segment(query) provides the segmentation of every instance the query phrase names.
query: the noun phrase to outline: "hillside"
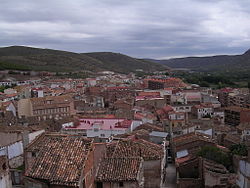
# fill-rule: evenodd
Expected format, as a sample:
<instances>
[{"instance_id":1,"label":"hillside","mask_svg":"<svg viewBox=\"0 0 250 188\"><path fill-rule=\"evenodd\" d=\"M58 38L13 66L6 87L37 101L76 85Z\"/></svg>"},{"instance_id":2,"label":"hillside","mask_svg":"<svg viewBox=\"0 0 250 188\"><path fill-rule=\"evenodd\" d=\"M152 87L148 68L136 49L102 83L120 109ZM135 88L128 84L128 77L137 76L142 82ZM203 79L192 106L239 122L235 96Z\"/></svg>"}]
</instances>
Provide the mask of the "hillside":
<instances>
[{"instance_id":1,"label":"hillside","mask_svg":"<svg viewBox=\"0 0 250 188\"><path fill-rule=\"evenodd\" d=\"M133 72L137 69L142 69L145 71L149 71L164 70L168 67L145 60L136 59L122 54L107 52L81 53L76 53L56 50L35 48L20 46L12 46L8 47L0 48L0 69L17 69L21 70L58 71L80 71L84 70L91 71L96 71L107 70L126 73Z\"/></svg>"},{"instance_id":2,"label":"hillside","mask_svg":"<svg viewBox=\"0 0 250 188\"><path fill-rule=\"evenodd\" d=\"M250 71L250 50L248 50L248 51L241 55L222 55L218 56L202 57L194 57L180 58L165 60L151 60L149 61L160 63L168 66L171 68L186 68L191 70L202 71L221 71L226 72L237 71L239 72L244 71L242 72Z\"/></svg>"}]
</instances>

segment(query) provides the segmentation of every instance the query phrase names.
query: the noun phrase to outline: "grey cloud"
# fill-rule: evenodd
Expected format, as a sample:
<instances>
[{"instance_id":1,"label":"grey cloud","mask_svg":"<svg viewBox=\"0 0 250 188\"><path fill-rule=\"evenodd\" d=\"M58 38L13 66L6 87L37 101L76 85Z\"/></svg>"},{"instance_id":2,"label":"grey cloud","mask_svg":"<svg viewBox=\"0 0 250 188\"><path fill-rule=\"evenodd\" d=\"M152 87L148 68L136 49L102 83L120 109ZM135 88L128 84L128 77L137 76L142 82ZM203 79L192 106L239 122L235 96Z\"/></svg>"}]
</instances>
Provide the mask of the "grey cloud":
<instances>
[{"instance_id":1,"label":"grey cloud","mask_svg":"<svg viewBox=\"0 0 250 188\"><path fill-rule=\"evenodd\" d=\"M167 57L193 55L220 54L241 53L250 47L250 24L248 20L250 16L250 6L247 0L213 0L209 1L197 0L157 0L153 1L147 0L120 1L114 0L73 0L69 1L53 0L33 1L35 0L2 0L0 8L0 46L13 45L29 45L38 47L51 48L80 52L101 51L110 51L124 53L136 57L156 58Z\"/></svg>"}]
</instances>

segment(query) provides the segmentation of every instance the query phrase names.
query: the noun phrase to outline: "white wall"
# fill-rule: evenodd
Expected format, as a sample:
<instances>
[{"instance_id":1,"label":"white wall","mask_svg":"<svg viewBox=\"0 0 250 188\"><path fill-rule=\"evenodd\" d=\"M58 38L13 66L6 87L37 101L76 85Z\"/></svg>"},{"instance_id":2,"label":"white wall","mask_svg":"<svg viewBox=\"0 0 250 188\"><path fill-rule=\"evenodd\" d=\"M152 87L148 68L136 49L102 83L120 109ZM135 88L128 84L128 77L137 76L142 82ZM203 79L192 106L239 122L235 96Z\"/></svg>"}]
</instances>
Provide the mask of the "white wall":
<instances>
[{"instance_id":1,"label":"white wall","mask_svg":"<svg viewBox=\"0 0 250 188\"><path fill-rule=\"evenodd\" d=\"M18 141L20 142L17 142L11 145L7 146L8 150L8 159L11 159L15 157L19 156L23 154L23 145L22 141Z\"/></svg>"},{"instance_id":2,"label":"white wall","mask_svg":"<svg viewBox=\"0 0 250 188\"><path fill-rule=\"evenodd\" d=\"M14 106L12 102L6 109L7 111L11 111L12 112L15 117L17 113L16 110L15 106Z\"/></svg>"},{"instance_id":3,"label":"white wall","mask_svg":"<svg viewBox=\"0 0 250 188\"><path fill-rule=\"evenodd\" d=\"M249 188L250 186L250 181L248 180L250 177L250 163L246 162L248 161L240 160L239 163L238 178L237 182L236 182L239 187L242 188Z\"/></svg>"},{"instance_id":4,"label":"white wall","mask_svg":"<svg viewBox=\"0 0 250 188\"><path fill-rule=\"evenodd\" d=\"M38 130L40 131L36 131L28 134L30 135L28 136L29 138L29 143L30 143L38 136L44 132L46 131L44 130Z\"/></svg>"},{"instance_id":5,"label":"white wall","mask_svg":"<svg viewBox=\"0 0 250 188\"><path fill-rule=\"evenodd\" d=\"M198 132L212 136L212 131L213 133L212 129L209 129L205 130L196 130L196 132Z\"/></svg>"},{"instance_id":6,"label":"white wall","mask_svg":"<svg viewBox=\"0 0 250 188\"><path fill-rule=\"evenodd\" d=\"M38 90L37 94L38 92L38 97L44 97L44 93L43 90Z\"/></svg>"},{"instance_id":7,"label":"white wall","mask_svg":"<svg viewBox=\"0 0 250 188\"><path fill-rule=\"evenodd\" d=\"M0 188L12 188L12 184L9 173L5 174L5 173L1 174L0 175Z\"/></svg>"},{"instance_id":8,"label":"white wall","mask_svg":"<svg viewBox=\"0 0 250 188\"><path fill-rule=\"evenodd\" d=\"M128 131L124 130L106 130L98 129L98 132L97 130L95 131L94 129L90 129L88 130L87 131L87 137L91 138L92 137L107 138L108 138L113 135L124 134Z\"/></svg>"},{"instance_id":9,"label":"white wall","mask_svg":"<svg viewBox=\"0 0 250 188\"><path fill-rule=\"evenodd\" d=\"M142 121L132 121L132 123L130 129L131 132L136 128L142 124Z\"/></svg>"}]
</instances>

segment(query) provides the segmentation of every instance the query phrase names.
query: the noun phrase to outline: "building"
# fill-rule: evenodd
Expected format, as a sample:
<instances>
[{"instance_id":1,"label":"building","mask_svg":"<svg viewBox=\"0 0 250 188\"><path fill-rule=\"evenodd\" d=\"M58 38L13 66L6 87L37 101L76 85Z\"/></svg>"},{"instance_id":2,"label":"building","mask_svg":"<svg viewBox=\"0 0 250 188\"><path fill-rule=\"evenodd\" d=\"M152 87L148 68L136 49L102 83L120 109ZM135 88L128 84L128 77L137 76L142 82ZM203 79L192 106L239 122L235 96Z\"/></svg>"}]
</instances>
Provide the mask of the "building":
<instances>
[{"instance_id":1,"label":"building","mask_svg":"<svg viewBox=\"0 0 250 188\"><path fill-rule=\"evenodd\" d=\"M31 91L31 97L33 98L44 97L44 93L42 88L32 88Z\"/></svg>"},{"instance_id":2,"label":"building","mask_svg":"<svg viewBox=\"0 0 250 188\"><path fill-rule=\"evenodd\" d=\"M105 158L101 161L96 178L95 177L96 184L96 188L112 188L116 187L131 188L142 188L144 187L143 166L143 159L140 157L126 157L124 158Z\"/></svg>"},{"instance_id":3,"label":"building","mask_svg":"<svg viewBox=\"0 0 250 188\"><path fill-rule=\"evenodd\" d=\"M7 157L8 156L0 156L0 187L3 188L12 188L11 178L10 173Z\"/></svg>"},{"instance_id":4,"label":"building","mask_svg":"<svg viewBox=\"0 0 250 188\"><path fill-rule=\"evenodd\" d=\"M192 115L199 119L206 118L211 118L213 116L214 112L213 105L209 103L203 103L199 105L195 105L193 106L191 112L192 110Z\"/></svg>"},{"instance_id":5,"label":"building","mask_svg":"<svg viewBox=\"0 0 250 188\"><path fill-rule=\"evenodd\" d=\"M91 139L81 137L65 135L55 134L43 134L26 148L25 153L25 177L24 179L26 188L42 187L43 188L55 188L62 187L66 188L79 187L94 188L95 166L94 161L98 162L95 158L94 151L95 151L93 143Z\"/></svg>"},{"instance_id":6,"label":"building","mask_svg":"<svg viewBox=\"0 0 250 188\"><path fill-rule=\"evenodd\" d=\"M172 127L181 127L185 124L186 118L186 114L183 112L178 112L174 111L173 107L169 105L166 106L156 111L157 116L159 119L159 120L163 122L165 126Z\"/></svg>"},{"instance_id":7,"label":"building","mask_svg":"<svg viewBox=\"0 0 250 188\"><path fill-rule=\"evenodd\" d=\"M172 147L174 156L173 157L177 159L190 156L196 156L197 152L204 146L208 145L209 146L215 146L215 142L212 140L210 136L197 132L193 132L184 135L178 136L173 138L173 142Z\"/></svg>"},{"instance_id":8,"label":"building","mask_svg":"<svg viewBox=\"0 0 250 188\"><path fill-rule=\"evenodd\" d=\"M184 126L186 121L185 122L186 118L185 120L186 117L185 113L181 112L177 112L173 111L168 113L168 118L165 120L164 121L166 124L167 125L174 127L180 127Z\"/></svg>"},{"instance_id":9,"label":"building","mask_svg":"<svg viewBox=\"0 0 250 188\"><path fill-rule=\"evenodd\" d=\"M159 188L162 183L165 176L166 169L165 168L166 157L164 149L164 147L160 145L154 144L145 140L141 139L137 139L133 140L129 139L124 139L116 142L114 141L107 145L107 157L123 158L138 157L142 157L143 159L143 164L144 184L144 188Z\"/></svg>"},{"instance_id":10,"label":"building","mask_svg":"<svg viewBox=\"0 0 250 188\"><path fill-rule=\"evenodd\" d=\"M175 110L173 111L179 112L190 113L191 111L192 105L182 104L175 104L177 105L172 105L172 108Z\"/></svg>"},{"instance_id":11,"label":"building","mask_svg":"<svg viewBox=\"0 0 250 188\"><path fill-rule=\"evenodd\" d=\"M229 106L229 95L230 93L234 93L234 89L230 88L224 88L220 90L218 94L218 99L221 104L222 107L226 107Z\"/></svg>"},{"instance_id":12,"label":"building","mask_svg":"<svg viewBox=\"0 0 250 188\"><path fill-rule=\"evenodd\" d=\"M107 87L102 91L101 96L104 97L105 105L107 107L108 107L113 104L116 100L124 98L133 98L135 95L135 90L134 88L126 87Z\"/></svg>"},{"instance_id":13,"label":"building","mask_svg":"<svg viewBox=\"0 0 250 188\"><path fill-rule=\"evenodd\" d=\"M202 101L202 96L200 91L198 90L185 90L181 92L183 93L185 102L183 103L188 104L200 104Z\"/></svg>"},{"instance_id":14,"label":"building","mask_svg":"<svg viewBox=\"0 0 250 188\"><path fill-rule=\"evenodd\" d=\"M58 119L63 117L70 116L75 114L73 99L69 96L68 95L64 95L62 96L53 96L36 98L22 99L18 101L18 116L21 117L23 116L28 117L34 117L39 121L49 119Z\"/></svg>"},{"instance_id":15,"label":"building","mask_svg":"<svg viewBox=\"0 0 250 188\"><path fill-rule=\"evenodd\" d=\"M233 126L237 126L241 123L246 123L250 122L250 109L240 107L236 106L233 106L225 108L224 112L225 114L225 124Z\"/></svg>"},{"instance_id":16,"label":"building","mask_svg":"<svg viewBox=\"0 0 250 188\"><path fill-rule=\"evenodd\" d=\"M237 127L237 131L241 136L242 140L247 141L245 140L250 140L250 123L243 123L238 126Z\"/></svg>"},{"instance_id":17,"label":"building","mask_svg":"<svg viewBox=\"0 0 250 188\"><path fill-rule=\"evenodd\" d=\"M227 147L228 148L229 148L233 145L240 144L242 141L241 136L237 134L233 134L229 133L225 135L223 139L223 146Z\"/></svg>"},{"instance_id":18,"label":"building","mask_svg":"<svg viewBox=\"0 0 250 188\"><path fill-rule=\"evenodd\" d=\"M222 165L206 159L203 159L202 161L204 185L206 187L229 187L230 183L230 178L231 178L230 174L226 168Z\"/></svg>"},{"instance_id":19,"label":"building","mask_svg":"<svg viewBox=\"0 0 250 188\"><path fill-rule=\"evenodd\" d=\"M1 155L5 155L8 157L10 168L16 168L22 165L23 163L23 148L24 148L30 143L38 136L44 132L44 129L36 127L32 128L33 127L15 126L2 126L0 132L0 139L1 137L0 144L0 157Z\"/></svg>"},{"instance_id":20,"label":"building","mask_svg":"<svg viewBox=\"0 0 250 188\"><path fill-rule=\"evenodd\" d=\"M229 103L229 105L232 106L246 107L246 104L250 104L250 95L249 93L247 94L242 94L230 95L229 93L229 99L228 97Z\"/></svg>"},{"instance_id":21,"label":"building","mask_svg":"<svg viewBox=\"0 0 250 188\"><path fill-rule=\"evenodd\" d=\"M180 188L202 187L207 187L205 188L214 187L230 187L235 184L235 174L230 174L226 168L222 165L206 159L204 158L198 157L200 158L194 157L186 157L176 160L177 170L177 187Z\"/></svg>"},{"instance_id":22,"label":"building","mask_svg":"<svg viewBox=\"0 0 250 188\"><path fill-rule=\"evenodd\" d=\"M244 159L244 158L239 159L237 162L237 175L238 177L236 183L240 188L249 188L250 186L250 151L248 147L248 157Z\"/></svg>"},{"instance_id":23,"label":"building","mask_svg":"<svg viewBox=\"0 0 250 188\"><path fill-rule=\"evenodd\" d=\"M112 136L116 135L123 134L130 132L137 127L142 123L141 121L133 120L122 119L110 118L83 118L79 120L79 124L78 125L68 126L63 127L63 132L67 133L76 134L86 135L89 138L93 138L97 137L98 138L107 139Z\"/></svg>"},{"instance_id":24,"label":"building","mask_svg":"<svg viewBox=\"0 0 250 188\"><path fill-rule=\"evenodd\" d=\"M214 96L210 94L206 94L202 93L202 103L211 103L212 104L214 108L220 108L221 107L221 103L219 102L218 97Z\"/></svg>"},{"instance_id":25,"label":"building","mask_svg":"<svg viewBox=\"0 0 250 188\"><path fill-rule=\"evenodd\" d=\"M181 79L177 78L168 78L166 79L145 79L144 81L147 88L150 89L154 90L168 88L172 87L175 88L182 88L187 86Z\"/></svg>"},{"instance_id":26,"label":"building","mask_svg":"<svg viewBox=\"0 0 250 188\"><path fill-rule=\"evenodd\" d=\"M156 108L160 108L164 107L167 103L164 97L156 96L136 96L135 101L135 105L138 106L150 105L156 107Z\"/></svg>"},{"instance_id":27,"label":"building","mask_svg":"<svg viewBox=\"0 0 250 188\"><path fill-rule=\"evenodd\" d=\"M178 188L190 188L195 187L193 188L199 187L203 187L202 176L202 160L196 157L193 157L187 156L177 159L176 160L176 183Z\"/></svg>"},{"instance_id":28,"label":"building","mask_svg":"<svg viewBox=\"0 0 250 188\"><path fill-rule=\"evenodd\" d=\"M224 107L233 106L246 107L248 103L249 105L250 103L250 95L248 90L246 91L245 91L242 89L241 89L224 88L220 90L218 94L218 98L221 103L222 106Z\"/></svg>"},{"instance_id":29,"label":"building","mask_svg":"<svg viewBox=\"0 0 250 188\"><path fill-rule=\"evenodd\" d=\"M4 102L0 103L0 125L7 126L13 125L17 123L17 117L16 108L13 102L9 101L8 102Z\"/></svg>"},{"instance_id":30,"label":"building","mask_svg":"<svg viewBox=\"0 0 250 188\"><path fill-rule=\"evenodd\" d=\"M11 176L12 184L16 186L19 186L23 184L23 172L20 168L24 163L23 155L24 153L24 148L30 143L38 136L44 132L45 131L41 128L34 127L16 126L1 126L0 135L0 157L5 156L7 157L10 176Z\"/></svg>"}]
</instances>

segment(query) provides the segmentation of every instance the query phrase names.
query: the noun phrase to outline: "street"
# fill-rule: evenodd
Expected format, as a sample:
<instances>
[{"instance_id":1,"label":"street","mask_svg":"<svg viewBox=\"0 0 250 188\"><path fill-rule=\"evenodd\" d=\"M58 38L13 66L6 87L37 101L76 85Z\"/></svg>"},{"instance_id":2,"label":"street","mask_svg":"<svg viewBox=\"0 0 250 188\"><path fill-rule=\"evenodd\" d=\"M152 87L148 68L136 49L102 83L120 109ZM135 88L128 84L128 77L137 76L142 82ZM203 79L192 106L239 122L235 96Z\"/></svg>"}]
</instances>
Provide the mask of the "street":
<instances>
[{"instance_id":1,"label":"street","mask_svg":"<svg viewBox=\"0 0 250 188\"><path fill-rule=\"evenodd\" d=\"M163 188L176 188L176 169L174 164L168 164L168 167L166 169L166 181L162 187Z\"/></svg>"}]
</instances>

